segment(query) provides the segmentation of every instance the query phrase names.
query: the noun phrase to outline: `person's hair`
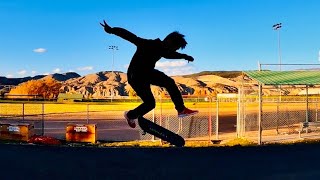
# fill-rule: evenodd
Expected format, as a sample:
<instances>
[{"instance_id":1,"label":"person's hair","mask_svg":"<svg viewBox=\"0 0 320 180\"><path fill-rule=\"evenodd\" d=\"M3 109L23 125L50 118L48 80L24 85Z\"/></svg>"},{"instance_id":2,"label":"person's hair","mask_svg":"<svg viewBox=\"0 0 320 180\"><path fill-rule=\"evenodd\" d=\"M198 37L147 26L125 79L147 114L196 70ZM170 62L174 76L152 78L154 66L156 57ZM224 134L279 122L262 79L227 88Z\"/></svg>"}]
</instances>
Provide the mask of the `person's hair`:
<instances>
[{"instance_id":1,"label":"person's hair","mask_svg":"<svg viewBox=\"0 0 320 180\"><path fill-rule=\"evenodd\" d=\"M177 31L175 31L171 33L165 37L164 41L168 40L174 42L172 43L177 43L175 44L179 45L180 48L183 49L186 47L187 43L185 39L183 34L182 34Z\"/></svg>"}]
</instances>

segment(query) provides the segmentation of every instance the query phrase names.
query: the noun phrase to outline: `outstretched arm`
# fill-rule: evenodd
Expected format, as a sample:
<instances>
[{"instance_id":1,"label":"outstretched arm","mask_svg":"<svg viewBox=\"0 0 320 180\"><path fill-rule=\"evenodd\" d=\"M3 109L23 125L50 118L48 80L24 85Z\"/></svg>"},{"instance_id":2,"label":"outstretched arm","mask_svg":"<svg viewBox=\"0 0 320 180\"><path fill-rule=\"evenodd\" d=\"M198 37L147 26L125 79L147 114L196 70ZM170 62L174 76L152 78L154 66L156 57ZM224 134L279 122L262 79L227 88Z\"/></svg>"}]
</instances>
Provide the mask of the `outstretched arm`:
<instances>
[{"instance_id":1,"label":"outstretched arm","mask_svg":"<svg viewBox=\"0 0 320 180\"><path fill-rule=\"evenodd\" d=\"M142 38L137 37L136 35L125 29L118 27L111 27L107 24L105 20L104 19L103 25L101 22L100 25L104 27L105 32L109 33L110 34L114 34L134 44L137 44L138 40Z\"/></svg>"},{"instance_id":2,"label":"outstretched arm","mask_svg":"<svg viewBox=\"0 0 320 180\"><path fill-rule=\"evenodd\" d=\"M191 61L191 62L195 60L194 59L193 57L186 54L179 53L174 51L175 52L165 53L163 57L169 59L184 59L188 61L188 62Z\"/></svg>"}]
</instances>

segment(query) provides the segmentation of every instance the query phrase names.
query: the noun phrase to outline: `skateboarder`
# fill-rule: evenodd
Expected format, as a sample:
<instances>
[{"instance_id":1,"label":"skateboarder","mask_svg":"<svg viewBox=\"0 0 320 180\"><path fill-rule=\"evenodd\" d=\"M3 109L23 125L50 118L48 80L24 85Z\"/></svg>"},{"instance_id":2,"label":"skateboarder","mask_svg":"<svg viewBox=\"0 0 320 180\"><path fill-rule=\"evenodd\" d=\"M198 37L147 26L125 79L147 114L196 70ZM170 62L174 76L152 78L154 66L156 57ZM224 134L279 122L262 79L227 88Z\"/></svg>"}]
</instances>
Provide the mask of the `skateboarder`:
<instances>
[{"instance_id":1,"label":"skateboarder","mask_svg":"<svg viewBox=\"0 0 320 180\"><path fill-rule=\"evenodd\" d=\"M181 94L173 79L155 68L156 62L162 58L173 59L184 59L189 62L195 59L191 56L176 52L179 49L184 49L187 43L183 35L176 31L173 32L166 36L164 40L156 39L146 39L139 37L125 29L118 27L111 27L104 21L101 25L107 33L116 35L132 43L138 47L131 61L127 72L128 82L142 100L144 102L134 109L125 112L124 115L130 127L135 129L136 125L135 120L139 117L144 115L155 108L156 103L151 90L151 85L154 85L166 88L173 102L178 113L178 117L183 117L196 114L198 111L191 110L185 107Z\"/></svg>"}]
</instances>

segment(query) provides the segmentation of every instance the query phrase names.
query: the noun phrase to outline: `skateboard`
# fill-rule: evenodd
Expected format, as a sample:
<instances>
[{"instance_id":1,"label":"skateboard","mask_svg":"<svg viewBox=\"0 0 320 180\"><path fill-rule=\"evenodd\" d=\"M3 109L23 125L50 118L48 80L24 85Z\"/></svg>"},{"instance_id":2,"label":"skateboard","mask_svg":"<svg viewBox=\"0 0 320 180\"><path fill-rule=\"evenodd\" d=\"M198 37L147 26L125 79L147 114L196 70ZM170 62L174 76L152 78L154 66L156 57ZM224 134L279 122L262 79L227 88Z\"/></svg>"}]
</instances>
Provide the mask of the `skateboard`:
<instances>
[{"instance_id":1,"label":"skateboard","mask_svg":"<svg viewBox=\"0 0 320 180\"><path fill-rule=\"evenodd\" d=\"M163 127L158 125L147 119L143 117L139 117L138 120L139 125L144 132L155 136L165 141L169 142L169 143L178 147L183 147L185 144L185 140L179 135Z\"/></svg>"}]
</instances>

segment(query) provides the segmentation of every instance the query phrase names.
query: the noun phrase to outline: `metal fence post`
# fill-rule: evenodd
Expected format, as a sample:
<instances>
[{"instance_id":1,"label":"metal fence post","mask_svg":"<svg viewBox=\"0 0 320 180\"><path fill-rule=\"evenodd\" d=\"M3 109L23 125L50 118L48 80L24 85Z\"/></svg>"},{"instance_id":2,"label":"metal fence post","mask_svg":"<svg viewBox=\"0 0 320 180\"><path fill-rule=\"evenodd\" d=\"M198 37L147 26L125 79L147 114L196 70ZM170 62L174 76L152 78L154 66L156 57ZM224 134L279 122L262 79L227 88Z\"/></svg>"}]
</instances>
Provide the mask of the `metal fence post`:
<instances>
[{"instance_id":1,"label":"metal fence post","mask_svg":"<svg viewBox=\"0 0 320 180\"><path fill-rule=\"evenodd\" d=\"M239 88L237 102L237 110L236 125L236 137L239 138L240 136L240 129L239 131L240 127L240 119L241 113L240 109L241 105L240 107L241 95L241 88Z\"/></svg>"},{"instance_id":2,"label":"metal fence post","mask_svg":"<svg viewBox=\"0 0 320 180\"><path fill-rule=\"evenodd\" d=\"M153 109L152 112L152 121L154 124L155 120L155 109ZM154 143L155 139L155 136L153 134L152 136L152 140Z\"/></svg>"},{"instance_id":3,"label":"metal fence post","mask_svg":"<svg viewBox=\"0 0 320 180\"><path fill-rule=\"evenodd\" d=\"M309 104L308 89L308 85L306 85L306 121L308 124L309 120Z\"/></svg>"},{"instance_id":4,"label":"metal fence post","mask_svg":"<svg viewBox=\"0 0 320 180\"><path fill-rule=\"evenodd\" d=\"M22 103L22 121L24 121L25 111L25 105L26 104Z\"/></svg>"},{"instance_id":5,"label":"metal fence post","mask_svg":"<svg viewBox=\"0 0 320 180\"><path fill-rule=\"evenodd\" d=\"M87 118L86 116L87 120L87 124L89 124L89 104L87 104Z\"/></svg>"},{"instance_id":6,"label":"metal fence post","mask_svg":"<svg viewBox=\"0 0 320 180\"><path fill-rule=\"evenodd\" d=\"M316 102L315 103L316 105L315 112L316 110L315 119L316 123L318 120L318 98L316 98Z\"/></svg>"},{"instance_id":7,"label":"metal fence post","mask_svg":"<svg viewBox=\"0 0 320 180\"><path fill-rule=\"evenodd\" d=\"M259 85L259 106L258 121L258 130L259 132L258 135L259 133L258 138L258 144L261 145L262 141L262 86L260 82Z\"/></svg>"},{"instance_id":8,"label":"metal fence post","mask_svg":"<svg viewBox=\"0 0 320 180\"><path fill-rule=\"evenodd\" d=\"M212 99L213 98L209 97L210 101L209 102L209 110L208 125L208 129L209 137L209 141L211 141L212 127Z\"/></svg>"},{"instance_id":9,"label":"metal fence post","mask_svg":"<svg viewBox=\"0 0 320 180\"><path fill-rule=\"evenodd\" d=\"M216 140L220 139L219 138L219 101L217 98L216 103Z\"/></svg>"},{"instance_id":10,"label":"metal fence post","mask_svg":"<svg viewBox=\"0 0 320 180\"><path fill-rule=\"evenodd\" d=\"M306 113L305 122L308 123L309 123L309 104L308 89L308 85L306 85ZM306 133L308 133L308 126L306 129Z\"/></svg>"},{"instance_id":11,"label":"metal fence post","mask_svg":"<svg viewBox=\"0 0 320 180\"><path fill-rule=\"evenodd\" d=\"M159 124L161 127L162 121L162 115L163 117L162 110L162 96L160 96L160 118L159 122L160 120Z\"/></svg>"},{"instance_id":12,"label":"metal fence post","mask_svg":"<svg viewBox=\"0 0 320 180\"><path fill-rule=\"evenodd\" d=\"M44 103L42 103L42 113L41 126L41 133L43 137L44 134Z\"/></svg>"},{"instance_id":13,"label":"metal fence post","mask_svg":"<svg viewBox=\"0 0 320 180\"><path fill-rule=\"evenodd\" d=\"M237 138L241 137L240 136L240 129L239 131L240 125L240 118L241 114L240 111L241 113L240 108L240 96L239 94L237 101L237 121L236 128Z\"/></svg>"}]
</instances>

